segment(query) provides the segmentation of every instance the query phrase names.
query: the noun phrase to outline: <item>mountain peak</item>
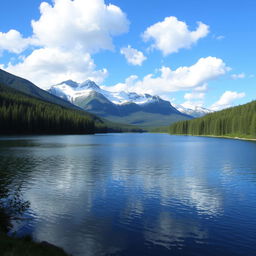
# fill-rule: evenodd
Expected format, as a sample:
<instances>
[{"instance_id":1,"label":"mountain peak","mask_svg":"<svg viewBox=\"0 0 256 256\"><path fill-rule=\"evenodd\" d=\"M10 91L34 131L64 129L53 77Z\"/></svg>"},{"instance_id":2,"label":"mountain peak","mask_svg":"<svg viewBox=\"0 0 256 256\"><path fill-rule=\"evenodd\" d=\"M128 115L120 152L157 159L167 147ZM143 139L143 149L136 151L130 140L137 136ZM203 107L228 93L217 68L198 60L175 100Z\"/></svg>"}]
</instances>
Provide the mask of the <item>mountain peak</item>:
<instances>
[{"instance_id":1,"label":"mountain peak","mask_svg":"<svg viewBox=\"0 0 256 256\"><path fill-rule=\"evenodd\" d=\"M96 82L90 80L86 80L86 81L81 83L80 85L79 83L79 88L83 88L97 90L101 88L95 83Z\"/></svg>"},{"instance_id":2,"label":"mountain peak","mask_svg":"<svg viewBox=\"0 0 256 256\"><path fill-rule=\"evenodd\" d=\"M76 88L78 85L78 83L72 80L67 80L60 83L60 85L61 85L65 84L70 86L74 88Z\"/></svg>"},{"instance_id":3,"label":"mountain peak","mask_svg":"<svg viewBox=\"0 0 256 256\"><path fill-rule=\"evenodd\" d=\"M190 115L194 117L201 117L205 115L214 112L210 110L203 107L195 106L191 105L187 105L185 106L177 104L173 104L174 107L182 113Z\"/></svg>"}]
</instances>

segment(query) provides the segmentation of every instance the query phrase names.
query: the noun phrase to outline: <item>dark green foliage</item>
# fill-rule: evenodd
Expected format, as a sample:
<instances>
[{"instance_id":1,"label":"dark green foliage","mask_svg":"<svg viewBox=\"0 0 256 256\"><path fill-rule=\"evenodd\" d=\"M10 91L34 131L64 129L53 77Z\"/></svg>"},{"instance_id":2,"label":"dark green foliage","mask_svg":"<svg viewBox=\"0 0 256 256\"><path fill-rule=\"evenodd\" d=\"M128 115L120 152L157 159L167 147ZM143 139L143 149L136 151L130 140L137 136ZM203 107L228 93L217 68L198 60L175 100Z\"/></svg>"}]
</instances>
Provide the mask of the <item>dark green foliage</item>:
<instances>
[{"instance_id":1,"label":"dark green foliage","mask_svg":"<svg viewBox=\"0 0 256 256\"><path fill-rule=\"evenodd\" d=\"M101 119L104 121L102 122L96 122L95 125L96 123L97 132L100 133L124 133L122 132L137 133L145 132L147 131L143 129L133 125L124 124L120 123L115 123L105 119Z\"/></svg>"},{"instance_id":2,"label":"dark green foliage","mask_svg":"<svg viewBox=\"0 0 256 256\"><path fill-rule=\"evenodd\" d=\"M9 88L14 89L22 93L41 100L45 101L62 106L63 107L73 109L79 109L78 107L74 105L67 101L53 95L38 87L29 81L20 77L16 76L5 71L0 69L0 84L2 84L8 87Z\"/></svg>"},{"instance_id":3,"label":"dark green foliage","mask_svg":"<svg viewBox=\"0 0 256 256\"><path fill-rule=\"evenodd\" d=\"M243 105L227 109L209 114L201 118L185 121L178 122L170 126L169 131L172 134L180 134L203 135L226 136L239 137L256 138L256 101Z\"/></svg>"},{"instance_id":4,"label":"dark green foliage","mask_svg":"<svg viewBox=\"0 0 256 256\"><path fill-rule=\"evenodd\" d=\"M0 134L11 134L15 133L20 134L28 134L35 133L39 134L72 133L79 133L81 134L94 133L96 129L95 126L94 117L82 111L68 109L55 104L50 103L31 97L0 84Z\"/></svg>"}]
</instances>

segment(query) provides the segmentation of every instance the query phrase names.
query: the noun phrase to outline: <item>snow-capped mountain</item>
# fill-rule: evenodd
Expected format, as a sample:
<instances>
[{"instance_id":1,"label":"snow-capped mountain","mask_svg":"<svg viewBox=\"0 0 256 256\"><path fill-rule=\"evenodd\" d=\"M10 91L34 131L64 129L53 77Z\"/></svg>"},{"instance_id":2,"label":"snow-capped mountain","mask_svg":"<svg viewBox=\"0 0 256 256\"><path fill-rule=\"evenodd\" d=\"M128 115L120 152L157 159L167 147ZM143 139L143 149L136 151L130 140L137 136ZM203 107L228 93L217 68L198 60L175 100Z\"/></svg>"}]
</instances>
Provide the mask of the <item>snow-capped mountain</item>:
<instances>
[{"instance_id":1,"label":"snow-capped mountain","mask_svg":"<svg viewBox=\"0 0 256 256\"><path fill-rule=\"evenodd\" d=\"M165 126L177 121L182 120L191 119L191 116L178 110L168 101L162 99L158 96L154 96L147 94L140 94L133 92L127 92L123 91L113 92L102 89L95 82L88 80L80 84L70 80L69 80L53 86L49 90L49 92L78 106L87 111L115 122L138 125L144 128L148 127Z\"/></svg>"},{"instance_id":2,"label":"snow-capped mountain","mask_svg":"<svg viewBox=\"0 0 256 256\"><path fill-rule=\"evenodd\" d=\"M142 104L149 103L154 101L158 101L160 98L157 96L152 96L148 94L138 94L134 92L127 92L123 91L117 92L112 92L105 90L101 89L95 82L88 80L84 82L79 84L71 80L67 80L57 85L52 86L49 91L51 93L57 96L67 100L73 103L75 103L76 98L83 97L87 97L91 94L95 92L100 93L110 101L115 104L125 104L129 103Z\"/></svg>"},{"instance_id":3,"label":"snow-capped mountain","mask_svg":"<svg viewBox=\"0 0 256 256\"><path fill-rule=\"evenodd\" d=\"M192 106L194 105L189 106L189 108L187 108L181 105L177 104L173 104L173 105L176 109L182 113L192 116L196 118L201 117L205 115L213 112L213 111L202 107L196 106Z\"/></svg>"}]
</instances>

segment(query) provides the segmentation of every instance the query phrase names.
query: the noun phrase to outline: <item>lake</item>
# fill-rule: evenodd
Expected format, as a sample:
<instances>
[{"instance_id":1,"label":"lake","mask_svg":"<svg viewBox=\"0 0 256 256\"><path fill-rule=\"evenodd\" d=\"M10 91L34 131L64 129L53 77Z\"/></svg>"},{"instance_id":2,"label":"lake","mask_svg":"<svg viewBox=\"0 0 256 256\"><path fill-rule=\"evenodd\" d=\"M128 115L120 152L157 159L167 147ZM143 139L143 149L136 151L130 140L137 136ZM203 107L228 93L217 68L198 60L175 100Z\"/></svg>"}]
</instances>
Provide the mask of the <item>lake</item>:
<instances>
[{"instance_id":1,"label":"lake","mask_svg":"<svg viewBox=\"0 0 256 256\"><path fill-rule=\"evenodd\" d=\"M63 248L74 256L109 255L142 256L146 255L219 256L256 256L256 143L229 139L182 136L173 136L166 134L144 134L110 134L74 136L40 136L0 137L0 168L1 182L8 180L13 186L20 183L23 198L31 202L27 220L15 224L13 231L19 235L30 234L38 241L47 241Z\"/></svg>"}]
</instances>

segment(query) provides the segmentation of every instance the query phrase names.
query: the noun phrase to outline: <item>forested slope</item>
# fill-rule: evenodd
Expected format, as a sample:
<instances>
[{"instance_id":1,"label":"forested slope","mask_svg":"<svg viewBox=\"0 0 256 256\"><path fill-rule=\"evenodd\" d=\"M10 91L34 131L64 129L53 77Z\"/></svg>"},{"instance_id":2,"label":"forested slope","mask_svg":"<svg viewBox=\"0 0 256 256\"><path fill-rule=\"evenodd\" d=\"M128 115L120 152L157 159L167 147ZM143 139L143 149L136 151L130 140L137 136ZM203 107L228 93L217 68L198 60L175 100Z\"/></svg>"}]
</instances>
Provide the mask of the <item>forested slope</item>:
<instances>
[{"instance_id":1,"label":"forested slope","mask_svg":"<svg viewBox=\"0 0 256 256\"><path fill-rule=\"evenodd\" d=\"M209 114L201 118L185 121L178 122L174 124L169 127L169 132L172 134L179 134L202 135L224 136L239 137L252 138L256 138L256 101L254 101L243 105L227 109Z\"/></svg>"},{"instance_id":2,"label":"forested slope","mask_svg":"<svg viewBox=\"0 0 256 256\"><path fill-rule=\"evenodd\" d=\"M4 85L0 84L0 133L26 133L28 134L35 133L93 133L96 131L94 118L85 112L81 111L68 109L55 104L49 103L26 95Z\"/></svg>"},{"instance_id":3,"label":"forested slope","mask_svg":"<svg viewBox=\"0 0 256 256\"><path fill-rule=\"evenodd\" d=\"M31 96L40 100L46 101L51 103L60 105L60 106L72 109L80 110L80 108L74 105L67 101L53 95L42 89L38 87L34 84L27 80L23 78L16 76L1 69L0 70L0 84L7 86L9 88L14 89L29 96Z\"/></svg>"},{"instance_id":4,"label":"forested slope","mask_svg":"<svg viewBox=\"0 0 256 256\"><path fill-rule=\"evenodd\" d=\"M36 98L25 94L0 83L0 134L84 134L108 132L142 132L142 129L134 126L115 123L113 123L81 110L75 110L45 101Z\"/></svg>"}]
</instances>

